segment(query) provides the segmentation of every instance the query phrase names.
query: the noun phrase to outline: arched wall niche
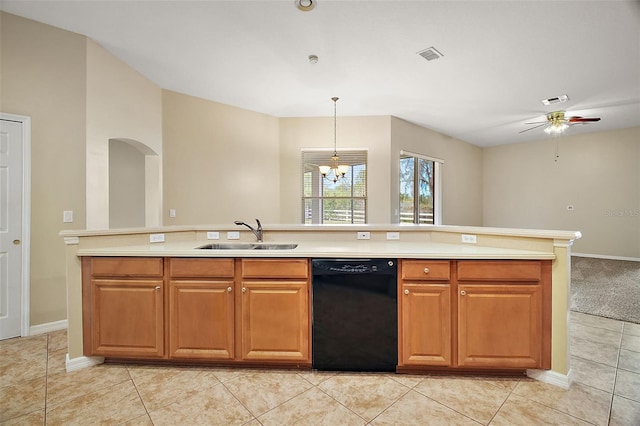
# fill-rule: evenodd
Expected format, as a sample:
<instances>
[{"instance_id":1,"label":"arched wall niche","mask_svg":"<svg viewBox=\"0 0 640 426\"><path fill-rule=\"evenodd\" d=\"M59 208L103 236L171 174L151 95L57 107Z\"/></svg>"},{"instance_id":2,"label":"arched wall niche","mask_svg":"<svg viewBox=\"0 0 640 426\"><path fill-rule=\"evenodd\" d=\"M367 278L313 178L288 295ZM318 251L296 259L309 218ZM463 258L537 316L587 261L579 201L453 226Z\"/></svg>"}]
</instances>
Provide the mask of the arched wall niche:
<instances>
[{"instance_id":1,"label":"arched wall niche","mask_svg":"<svg viewBox=\"0 0 640 426\"><path fill-rule=\"evenodd\" d=\"M159 226L161 214L160 185L160 159L158 153L147 145L139 141L127 138L114 138L108 140L108 177L109 199L108 207L109 213L109 228L123 228Z\"/></svg>"}]
</instances>

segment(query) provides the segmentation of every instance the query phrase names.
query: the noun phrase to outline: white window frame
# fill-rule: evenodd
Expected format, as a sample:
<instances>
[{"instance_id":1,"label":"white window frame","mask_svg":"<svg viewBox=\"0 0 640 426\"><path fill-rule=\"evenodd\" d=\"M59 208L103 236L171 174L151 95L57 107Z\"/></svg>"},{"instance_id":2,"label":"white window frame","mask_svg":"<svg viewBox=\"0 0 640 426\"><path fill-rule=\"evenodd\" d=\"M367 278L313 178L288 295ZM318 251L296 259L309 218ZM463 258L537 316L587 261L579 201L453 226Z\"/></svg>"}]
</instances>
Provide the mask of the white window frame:
<instances>
[{"instance_id":1,"label":"white window frame","mask_svg":"<svg viewBox=\"0 0 640 426\"><path fill-rule=\"evenodd\" d=\"M446 163L442 159L404 150L400 150L400 154L398 158L398 163L402 156L407 156L419 158L425 160L434 162L434 178L435 182L434 189L434 225L442 225L442 166ZM398 221L400 220L398 216Z\"/></svg>"},{"instance_id":2,"label":"white window frame","mask_svg":"<svg viewBox=\"0 0 640 426\"><path fill-rule=\"evenodd\" d=\"M306 222L305 200L309 198L318 200L319 217L312 224L320 224L324 223L323 210L323 201L325 198L322 193L323 184L313 188L314 195L310 197L305 196L304 174L310 170L305 169L305 165L308 164L315 169L311 170L313 179L322 179L317 166L327 164L334 152L332 149L316 148L301 148L301 176L302 180L301 201L301 224ZM366 175L364 192L364 196L354 196L352 187L352 197L339 197L352 200L362 200L364 203L364 223L368 223L368 149L364 148L350 148L348 149L337 150L337 153L340 158L345 160L342 164L346 164L352 166L359 164L364 164L366 169ZM305 162L305 154L310 155L316 154L321 158L314 162ZM359 161L364 159L364 163ZM324 164L315 164L315 162L320 163ZM351 223L353 223L353 215ZM333 197L326 197L328 199Z\"/></svg>"}]
</instances>

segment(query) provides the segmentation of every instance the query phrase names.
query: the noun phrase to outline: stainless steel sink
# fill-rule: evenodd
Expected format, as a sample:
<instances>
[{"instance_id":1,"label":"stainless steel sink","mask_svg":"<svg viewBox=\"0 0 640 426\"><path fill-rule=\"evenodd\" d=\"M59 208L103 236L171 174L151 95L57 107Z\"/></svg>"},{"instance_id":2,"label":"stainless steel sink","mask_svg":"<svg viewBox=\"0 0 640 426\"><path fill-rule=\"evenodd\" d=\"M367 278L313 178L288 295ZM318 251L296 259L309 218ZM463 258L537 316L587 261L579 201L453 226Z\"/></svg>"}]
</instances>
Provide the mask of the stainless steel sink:
<instances>
[{"instance_id":1,"label":"stainless steel sink","mask_svg":"<svg viewBox=\"0 0 640 426\"><path fill-rule=\"evenodd\" d=\"M283 243L213 243L198 247L198 249L223 250L288 250L295 249L299 244Z\"/></svg>"},{"instance_id":2,"label":"stainless steel sink","mask_svg":"<svg viewBox=\"0 0 640 426\"><path fill-rule=\"evenodd\" d=\"M276 243L257 243L253 248L253 249L264 250L288 250L295 249L298 245L298 244Z\"/></svg>"},{"instance_id":3,"label":"stainless steel sink","mask_svg":"<svg viewBox=\"0 0 640 426\"><path fill-rule=\"evenodd\" d=\"M201 249L224 250L251 250L255 244L249 243L214 243L212 244L208 244L197 248Z\"/></svg>"}]
</instances>

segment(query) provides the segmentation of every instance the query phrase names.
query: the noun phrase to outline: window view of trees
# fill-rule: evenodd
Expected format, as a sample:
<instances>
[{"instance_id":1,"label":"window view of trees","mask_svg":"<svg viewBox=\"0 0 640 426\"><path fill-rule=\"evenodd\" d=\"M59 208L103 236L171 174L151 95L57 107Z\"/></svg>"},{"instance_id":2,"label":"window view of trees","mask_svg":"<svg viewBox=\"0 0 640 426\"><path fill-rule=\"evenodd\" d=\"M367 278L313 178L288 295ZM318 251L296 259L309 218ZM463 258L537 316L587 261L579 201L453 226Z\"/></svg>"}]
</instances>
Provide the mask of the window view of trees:
<instances>
[{"instance_id":1,"label":"window view of trees","mask_svg":"<svg viewBox=\"0 0 640 426\"><path fill-rule=\"evenodd\" d=\"M340 178L335 183L331 180L322 177L315 165L311 164L304 168L303 177L303 224L316 224L320 223L329 224L351 223L358 224L366 223L366 194L366 153L360 155L359 162L355 165L353 161L348 161L349 167L345 176Z\"/></svg>"},{"instance_id":2,"label":"window view of trees","mask_svg":"<svg viewBox=\"0 0 640 426\"><path fill-rule=\"evenodd\" d=\"M402 155L400 159L400 223L434 224L434 191L435 187L434 170L435 162L429 160L412 156Z\"/></svg>"}]
</instances>

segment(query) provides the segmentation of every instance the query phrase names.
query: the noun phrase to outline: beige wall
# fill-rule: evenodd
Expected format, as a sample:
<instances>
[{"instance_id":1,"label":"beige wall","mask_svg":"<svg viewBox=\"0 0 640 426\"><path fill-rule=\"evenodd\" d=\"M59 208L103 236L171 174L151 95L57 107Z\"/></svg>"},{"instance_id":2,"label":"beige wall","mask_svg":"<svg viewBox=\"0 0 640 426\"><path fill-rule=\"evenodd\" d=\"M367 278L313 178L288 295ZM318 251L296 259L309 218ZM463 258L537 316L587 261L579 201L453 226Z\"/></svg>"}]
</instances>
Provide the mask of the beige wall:
<instances>
[{"instance_id":1,"label":"beige wall","mask_svg":"<svg viewBox=\"0 0 640 426\"><path fill-rule=\"evenodd\" d=\"M336 122L337 132L337 150L344 149L363 148L368 149L368 164L367 171L368 223L390 223L389 211L390 175L389 165L390 151L390 116L369 116L367 117L338 117ZM325 148L332 151L334 146L333 117L316 117L312 118L280 118L280 146L281 176L280 223L294 224L301 223L301 198L302 194L301 161L301 149L306 148ZM327 152L329 158L332 152Z\"/></svg>"},{"instance_id":2,"label":"beige wall","mask_svg":"<svg viewBox=\"0 0 640 426\"><path fill-rule=\"evenodd\" d=\"M482 179L483 172L482 165L482 149L476 146L410 123L392 116L391 123L391 148L392 170L390 183L391 189L391 211L393 222L397 222L396 210L398 206L399 194L399 165L400 151L404 150L440 159L444 161L442 168L442 225L460 225L479 226L483 224L482 213L482 194L483 190Z\"/></svg>"},{"instance_id":3,"label":"beige wall","mask_svg":"<svg viewBox=\"0 0 640 426\"><path fill-rule=\"evenodd\" d=\"M109 227L109 139L129 139L147 147L150 154L155 152L156 156L148 156L149 168L146 181L146 226L157 226L161 224L162 170L159 166L163 152L162 131L162 93L160 88L138 73L93 41L87 39L87 58L86 62L87 76L86 92L87 128L86 138L87 148L86 162L87 166L87 229L103 229Z\"/></svg>"},{"instance_id":4,"label":"beige wall","mask_svg":"<svg viewBox=\"0 0 640 426\"><path fill-rule=\"evenodd\" d=\"M134 140L145 146L146 225L161 225L161 168L162 140L161 93L160 89L86 37L12 15L0 12L0 112L30 116L32 120L31 161L32 192L31 196L30 321L32 326L66 319L65 246L58 234L60 230L107 227L109 214L108 140L116 138ZM69 224L62 223L62 210L73 210L74 222Z\"/></svg>"},{"instance_id":5,"label":"beige wall","mask_svg":"<svg viewBox=\"0 0 640 426\"><path fill-rule=\"evenodd\" d=\"M485 149L483 162L484 180L483 225L488 226L574 230L582 231L583 237L573 246L573 252L578 253L635 258L640 258L640 128L620 130L547 139L528 143L498 146ZM573 211L566 210L568 205L575 206ZM557 147L559 156L556 162L555 153Z\"/></svg>"},{"instance_id":6,"label":"beige wall","mask_svg":"<svg viewBox=\"0 0 640 426\"><path fill-rule=\"evenodd\" d=\"M66 319L65 246L58 233L62 229L85 228L85 127L86 38L82 36L0 12L0 108L2 112L30 116L32 120L31 151L31 195L30 318L31 326ZM62 210L73 210L75 223L62 224Z\"/></svg>"},{"instance_id":7,"label":"beige wall","mask_svg":"<svg viewBox=\"0 0 640 426\"><path fill-rule=\"evenodd\" d=\"M124 141L114 139L109 142L109 222L110 228L145 227L145 155L134 146Z\"/></svg>"},{"instance_id":8,"label":"beige wall","mask_svg":"<svg viewBox=\"0 0 640 426\"><path fill-rule=\"evenodd\" d=\"M256 217L265 223L279 223L280 175L278 118L165 90L163 94L164 180L164 225L232 223L235 219L251 223ZM176 218L170 218L167 211L176 208Z\"/></svg>"}]
</instances>

